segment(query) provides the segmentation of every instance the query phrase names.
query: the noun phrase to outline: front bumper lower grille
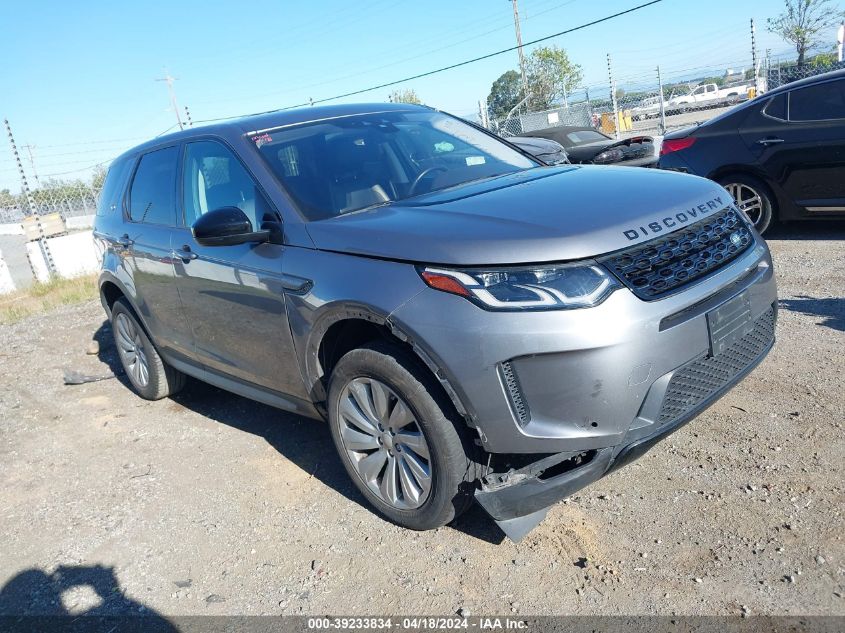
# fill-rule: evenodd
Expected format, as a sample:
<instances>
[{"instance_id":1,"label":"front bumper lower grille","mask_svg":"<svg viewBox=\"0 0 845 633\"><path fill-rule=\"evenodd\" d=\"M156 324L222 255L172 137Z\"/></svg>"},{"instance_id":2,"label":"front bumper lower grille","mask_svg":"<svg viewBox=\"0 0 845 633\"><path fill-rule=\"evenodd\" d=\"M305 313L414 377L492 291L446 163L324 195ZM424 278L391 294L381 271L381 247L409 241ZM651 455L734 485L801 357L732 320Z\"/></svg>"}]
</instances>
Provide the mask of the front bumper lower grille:
<instances>
[{"instance_id":1,"label":"front bumper lower grille","mask_svg":"<svg viewBox=\"0 0 845 633\"><path fill-rule=\"evenodd\" d=\"M620 251L600 260L617 277L640 298L648 301L662 298L692 281L715 271L745 252L754 242L753 234L739 212L732 208L728 208L715 215L669 235Z\"/></svg>"},{"instance_id":2,"label":"front bumper lower grille","mask_svg":"<svg viewBox=\"0 0 845 633\"><path fill-rule=\"evenodd\" d=\"M669 383L657 420L660 425L681 418L734 382L768 350L774 340L775 320L775 309L771 306L766 312L756 319L753 330L732 344L720 354L713 356L705 356L693 361L676 371Z\"/></svg>"}]
</instances>

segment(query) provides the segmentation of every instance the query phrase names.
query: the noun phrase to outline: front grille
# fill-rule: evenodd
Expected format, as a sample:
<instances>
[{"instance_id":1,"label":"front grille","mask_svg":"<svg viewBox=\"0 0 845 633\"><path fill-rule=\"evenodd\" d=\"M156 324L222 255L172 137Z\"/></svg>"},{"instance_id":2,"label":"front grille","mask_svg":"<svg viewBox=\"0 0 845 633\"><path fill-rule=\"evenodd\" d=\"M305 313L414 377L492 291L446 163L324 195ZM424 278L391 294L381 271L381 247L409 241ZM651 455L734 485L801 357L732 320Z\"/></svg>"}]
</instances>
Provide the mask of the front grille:
<instances>
[{"instance_id":1,"label":"front grille","mask_svg":"<svg viewBox=\"0 0 845 633\"><path fill-rule=\"evenodd\" d=\"M501 364L503 377L510 396L514 411L521 426L525 426L530 420L530 412L528 406L525 402L520 385L510 361L506 361Z\"/></svg>"},{"instance_id":2,"label":"front grille","mask_svg":"<svg viewBox=\"0 0 845 633\"><path fill-rule=\"evenodd\" d=\"M732 344L717 356L705 356L693 361L675 372L669 383L659 414L657 422L661 424L679 419L730 384L768 349L774 340L775 314L773 306L755 321L753 330Z\"/></svg>"},{"instance_id":3,"label":"front grille","mask_svg":"<svg viewBox=\"0 0 845 633\"><path fill-rule=\"evenodd\" d=\"M748 225L740 216L740 212L732 208L727 208L716 215L660 238L620 251L599 260L642 300L654 300L665 296L692 281L717 270L740 255L751 246L754 240Z\"/></svg>"}]
</instances>

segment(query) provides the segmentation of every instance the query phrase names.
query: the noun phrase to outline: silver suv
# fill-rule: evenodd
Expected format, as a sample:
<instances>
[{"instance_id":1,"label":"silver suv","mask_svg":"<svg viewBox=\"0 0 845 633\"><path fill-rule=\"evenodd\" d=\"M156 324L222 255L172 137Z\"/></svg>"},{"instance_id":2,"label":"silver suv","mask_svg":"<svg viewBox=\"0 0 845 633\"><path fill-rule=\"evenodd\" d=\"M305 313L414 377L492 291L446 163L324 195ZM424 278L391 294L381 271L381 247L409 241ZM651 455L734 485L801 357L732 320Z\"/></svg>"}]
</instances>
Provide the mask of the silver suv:
<instances>
[{"instance_id":1,"label":"silver suv","mask_svg":"<svg viewBox=\"0 0 845 633\"><path fill-rule=\"evenodd\" d=\"M542 519L549 506L638 456L709 406L761 362L773 344L777 299L769 250L723 188L705 179L655 170L584 166L548 166L478 127L429 108L399 104L337 106L267 114L160 137L125 153L111 165L100 202L94 235L102 249L101 295L129 381L142 397L155 400L177 392L188 375L279 408L327 421L341 462L365 498L388 519L412 529L444 526L476 500L512 539L519 539Z\"/></svg>"}]
</instances>

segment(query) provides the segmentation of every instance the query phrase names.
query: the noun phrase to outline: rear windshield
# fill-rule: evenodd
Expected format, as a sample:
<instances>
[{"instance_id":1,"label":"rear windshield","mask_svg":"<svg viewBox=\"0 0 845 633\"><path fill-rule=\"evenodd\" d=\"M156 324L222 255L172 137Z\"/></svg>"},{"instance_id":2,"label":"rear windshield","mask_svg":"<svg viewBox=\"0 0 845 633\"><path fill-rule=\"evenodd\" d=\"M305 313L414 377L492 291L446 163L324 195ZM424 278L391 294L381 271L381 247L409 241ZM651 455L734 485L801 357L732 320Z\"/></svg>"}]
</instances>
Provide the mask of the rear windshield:
<instances>
[{"instance_id":1,"label":"rear windshield","mask_svg":"<svg viewBox=\"0 0 845 633\"><path fill-rule=\"evenodd\" d=\"M376 113L339 118L255 133L251 137L259 151L309 220L319 220L423 194L472 181L494 177L538 166L535 162L496 139L453 117L439 113L415 111Z\"/></svg>"},{"instance_id":2,"label":"rear windshield","mask_svg":"<svg viewBox=\"0 0 845 633\"><path fill-rule=\"evenodd\" d=\"M595 142L605 140L609 138L598 132L590 130L581 130L567 133L566 138L572 145L576 145Z\"/></svg>"}]
</instances>

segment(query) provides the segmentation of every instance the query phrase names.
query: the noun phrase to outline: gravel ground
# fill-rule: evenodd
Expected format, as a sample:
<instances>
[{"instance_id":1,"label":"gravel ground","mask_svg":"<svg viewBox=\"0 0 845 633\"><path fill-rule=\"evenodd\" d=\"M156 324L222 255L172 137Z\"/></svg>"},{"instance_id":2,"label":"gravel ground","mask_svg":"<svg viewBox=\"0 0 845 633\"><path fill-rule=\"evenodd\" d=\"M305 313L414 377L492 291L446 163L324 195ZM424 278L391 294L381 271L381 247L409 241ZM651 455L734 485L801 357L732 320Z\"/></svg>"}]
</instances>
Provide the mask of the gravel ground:
<instances>
[{"instance_id":1,"label":"gravel ground","mask_svg":"<svg viewBox=\"0 0 845 633\"><path fill-rule=\"evenodd\" d=\"M477 508L453 525L425 533L408 532L382 520L367 508L336 460L326 426L263 406L193 381L177 398L151 403L134 396L119 378L70 387L62 384L64 369L106 376L115 362L110 349L86 356L91 336L109 341L98 302L69 307L0 329L0 579L0 613L323 614L450 614L461 608L472 614L845 614L845 568L843 472L845 301L845 226L790 227L772 238L782 301L777 346L760 368L715 406L639 460L553 508L544 522L519 544L510 543Z\"/></svg>"}]
</instances>

